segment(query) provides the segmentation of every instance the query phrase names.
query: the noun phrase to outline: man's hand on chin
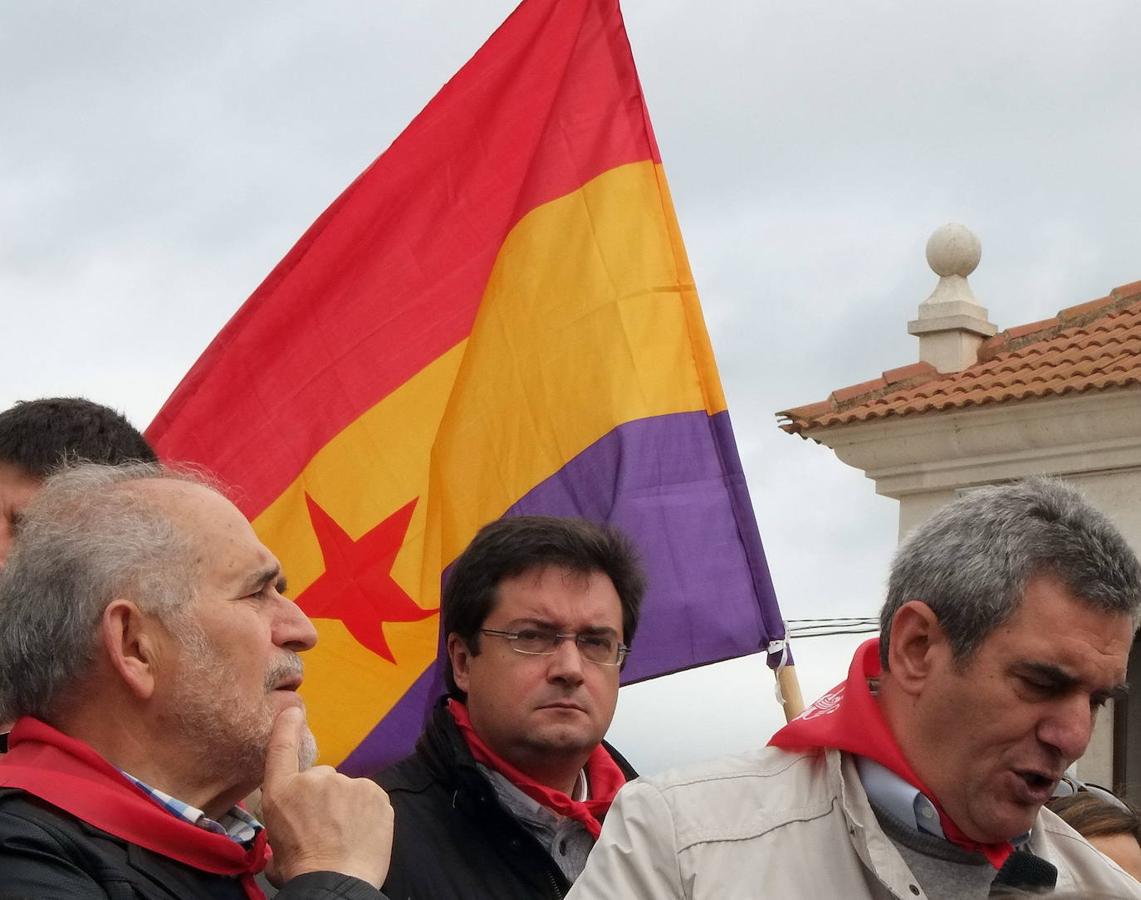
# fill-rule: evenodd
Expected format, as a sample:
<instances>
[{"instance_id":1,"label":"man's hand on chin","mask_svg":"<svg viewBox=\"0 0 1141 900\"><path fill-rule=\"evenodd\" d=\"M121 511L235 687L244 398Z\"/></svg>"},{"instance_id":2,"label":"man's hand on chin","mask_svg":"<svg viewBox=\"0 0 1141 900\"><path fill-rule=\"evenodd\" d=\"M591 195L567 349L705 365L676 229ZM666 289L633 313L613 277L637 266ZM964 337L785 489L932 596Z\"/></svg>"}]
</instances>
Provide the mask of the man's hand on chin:
<instances>
[{"instance_id":1,"label":"man's hand on chin","mask_svg":"<svg viewBox=\"0 0 1141 900\"><path fill-rule=\"evenodd\" d=\"M393 833L393 812L387 794L372 780L346 777L327 765L302 771L298 754L306 726L304 711L292 706L278 714L268 745L262 793L262 811L273 858L266 875L279 887L295 877L310 872L331 871L359 878L379 889L388 874Z\"/></svg>"}]
</instances>

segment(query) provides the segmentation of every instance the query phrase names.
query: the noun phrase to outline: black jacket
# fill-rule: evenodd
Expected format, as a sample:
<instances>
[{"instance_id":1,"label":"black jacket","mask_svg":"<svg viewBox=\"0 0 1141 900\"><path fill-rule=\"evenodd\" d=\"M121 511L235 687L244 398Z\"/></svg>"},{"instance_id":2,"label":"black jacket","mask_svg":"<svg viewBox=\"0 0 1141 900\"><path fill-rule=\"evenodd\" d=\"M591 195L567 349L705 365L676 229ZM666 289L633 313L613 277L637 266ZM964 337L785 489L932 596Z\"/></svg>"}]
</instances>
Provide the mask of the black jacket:
<instances>
[{"instance_id":1,"label":"black jacket","mask_svg":"<svg viewBox=\"0 0 1141 900\"><path fill-rule=\"evenodd\" d=\"M374 779L388 792L396 816L392 862L383 890L393 900L541 900L563 898L571 886L547 850L499 801L493 786L479 770L450 713L441 700L412 755L380 772ZM629 780L637 774L615 750L603 744Z\"/></svg>"},{"instance_id":2,"label":"black jacket","mask_svg":"<svg viewBox=\"0 0 1141 900\"><path fill-rule=\"evenodd\" d=\"M32 898L39 900L191 900L247 900L242 887L236 878L207 873L134 845L91 826L19 790L0 788L0 900ZM383 895L362 880L334 873L318 872L293 878L276 896L286 900L383 900Z\"/></svg>"}]
</instances>

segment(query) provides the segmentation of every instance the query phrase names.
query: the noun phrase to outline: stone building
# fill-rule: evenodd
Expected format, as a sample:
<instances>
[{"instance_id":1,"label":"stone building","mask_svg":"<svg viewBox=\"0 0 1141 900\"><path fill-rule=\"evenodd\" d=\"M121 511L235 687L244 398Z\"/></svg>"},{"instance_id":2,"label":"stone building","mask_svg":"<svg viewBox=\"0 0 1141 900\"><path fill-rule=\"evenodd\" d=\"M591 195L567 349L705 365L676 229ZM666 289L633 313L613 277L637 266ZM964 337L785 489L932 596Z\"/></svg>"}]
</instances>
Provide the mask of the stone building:
<instances>
[{"instance_id":1,"label":"stone building","mask_svg":"<svg viewBox=\"0 0 1141 900\"><path fill-rule=\"evenodd\" d=\"M883 372L879 378L836 390L825 400L778 413L780 428L830 447L841 461L864 471L878 493L899 501L899 537L960 492L1033 474L1057 475L1073 483L1112 518L1141 556L1141 281L1113 289L1107 296L1063 309L1054 318L998 331L974 296L967 280L982 256L978 239L962 225L944 225L930 237L926 258L940 280L907 329L918 337L920 362ZM1134 802L1141 802L1141 691L1100 717L1091 746L1078 765L1079 778L1124 790ZM1141 656L1135 643L1130 665L1130 682L1141 686Z\"/></svg>"}]
</instances>

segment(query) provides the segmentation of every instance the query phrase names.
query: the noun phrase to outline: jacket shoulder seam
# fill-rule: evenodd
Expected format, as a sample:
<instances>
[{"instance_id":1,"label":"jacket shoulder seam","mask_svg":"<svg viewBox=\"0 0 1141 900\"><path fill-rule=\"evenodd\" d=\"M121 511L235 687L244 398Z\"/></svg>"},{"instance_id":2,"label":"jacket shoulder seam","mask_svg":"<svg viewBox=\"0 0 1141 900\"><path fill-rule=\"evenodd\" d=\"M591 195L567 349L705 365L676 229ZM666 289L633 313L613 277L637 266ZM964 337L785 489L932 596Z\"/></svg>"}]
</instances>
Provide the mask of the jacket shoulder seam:
<instances>
[{"instance_id":1,"label":"jacket shoulder seam","mask_svg":"<svg viewBox=\"0 0 1141 900\"><path fill-rule=\"evenodd\" d=\"M764 767L756 766L749 768L723 771L706 772L696 771L688 775L684 770L674 777L656 777L645 780L653 784L663 793L718 782L748 779L765 779L778 777L794 766L803 762L815 760L820 755L815 750L796 753L787 753L779 764Z\"/></svg>"}]
</instances>

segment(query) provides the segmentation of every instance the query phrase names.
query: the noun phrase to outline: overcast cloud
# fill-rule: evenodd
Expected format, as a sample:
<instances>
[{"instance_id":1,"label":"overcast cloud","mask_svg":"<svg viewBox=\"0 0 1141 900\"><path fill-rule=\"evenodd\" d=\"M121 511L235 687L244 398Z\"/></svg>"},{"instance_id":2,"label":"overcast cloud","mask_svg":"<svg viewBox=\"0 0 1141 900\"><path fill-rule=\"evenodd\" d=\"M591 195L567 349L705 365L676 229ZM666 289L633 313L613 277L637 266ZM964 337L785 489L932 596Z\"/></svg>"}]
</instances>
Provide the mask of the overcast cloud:
<instances>
[{"instance_id":1,"label":"overcast cloud","mask_svg":"<svg viewBox=\"0 0 1141 900\"><path fill-rule=\"evenodd\" d=\"M944 221L963 221L982 238L983 260L970 283L1000 328L1036 320L1140 278L1141 118L1138 114L1141 7L1133 0L1078 4L1022 0L948 3L625 0L626 21L717 355L777 590L786 616L870 615L878 606L895 537L896 505L826 449L777 431L772 413L918 359L905 325L936 283L922 256L927 236ZM511 10L512 3L486 0L292 3L0 2L0 408L37 395L82 394L118 407L144 427L215 333L314 219L396 135ZM768 675L753 658L625 690L613 734L635 762L647 769L762 742L780 720ZM805 642L800 652L805 692L812 697L843 676L853 640Z\"/></svg>"}]
</instances>

